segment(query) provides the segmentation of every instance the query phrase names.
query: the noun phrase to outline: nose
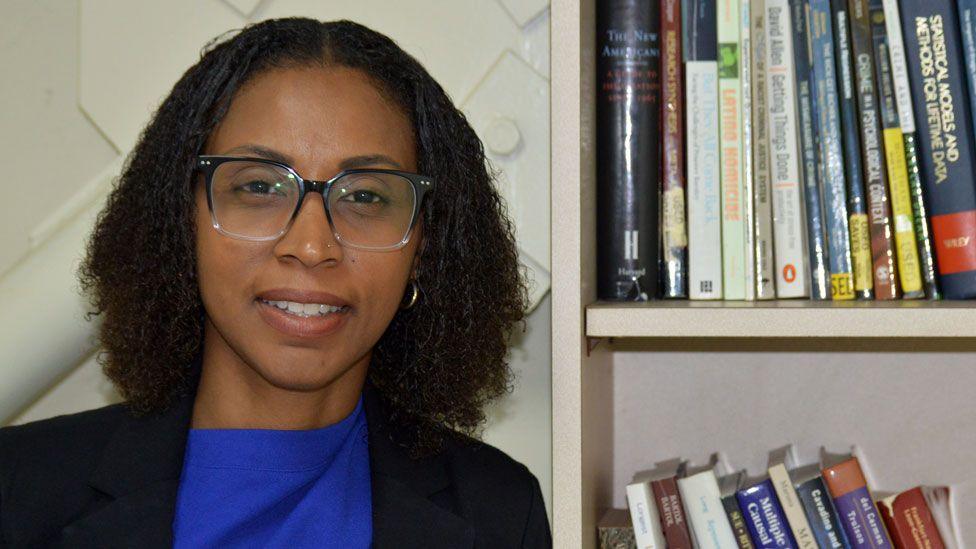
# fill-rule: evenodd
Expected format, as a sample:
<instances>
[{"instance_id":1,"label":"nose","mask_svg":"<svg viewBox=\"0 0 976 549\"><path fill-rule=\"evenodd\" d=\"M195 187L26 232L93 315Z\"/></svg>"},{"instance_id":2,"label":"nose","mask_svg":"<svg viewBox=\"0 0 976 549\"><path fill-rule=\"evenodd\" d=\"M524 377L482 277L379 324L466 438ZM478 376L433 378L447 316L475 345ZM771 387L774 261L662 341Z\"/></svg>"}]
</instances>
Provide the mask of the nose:
<instances>
[{"instance_id":1,"label":"nose","mask_svg":"<svg viewBox=\"0 0 976 549\"><path fill-rule=\"evenodd\" d=\"M336 264L343 259L343 249L336 239L327 218L322 194L315 192L307 193L290 228L275 244L275 255L282 259L295 258L307 267L314 267L323 262Z\"/></svg>"}]
</instances>

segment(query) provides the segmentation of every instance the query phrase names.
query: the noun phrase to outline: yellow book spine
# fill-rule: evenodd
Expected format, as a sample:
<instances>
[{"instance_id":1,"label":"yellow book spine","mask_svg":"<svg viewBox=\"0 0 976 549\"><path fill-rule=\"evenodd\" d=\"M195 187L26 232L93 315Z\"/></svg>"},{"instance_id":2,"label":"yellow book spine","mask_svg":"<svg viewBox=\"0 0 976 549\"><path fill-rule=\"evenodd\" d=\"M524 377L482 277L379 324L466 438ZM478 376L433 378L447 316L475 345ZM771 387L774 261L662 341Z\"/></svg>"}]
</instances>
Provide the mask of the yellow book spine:
<instances>
[{"instance_id":1,"label":"yellow book spine","mask_svg":"<svg viewBox=\"0 0 976 549\"><path fill-rule=\"evenodd\" d=\"M894 225L898 267L901 285L906 297L917 297L922 291L921 273L914 227L907 168L904 153L904 138L900 126L883 130L886 160L889 180L889 192Z\"/></svg>"},{"instance_id":2,"label":"yellow book spine","mask_svg":"<svg viewBox=\"0 0 976 549\"><path fill-rule=\"evenodd\" d=\"M849 222L854 282L854 287L857 292L869 291L873 290L872 258L868 215L864 213L854 213L849 215Z\"/></svg>"}]
</instances>

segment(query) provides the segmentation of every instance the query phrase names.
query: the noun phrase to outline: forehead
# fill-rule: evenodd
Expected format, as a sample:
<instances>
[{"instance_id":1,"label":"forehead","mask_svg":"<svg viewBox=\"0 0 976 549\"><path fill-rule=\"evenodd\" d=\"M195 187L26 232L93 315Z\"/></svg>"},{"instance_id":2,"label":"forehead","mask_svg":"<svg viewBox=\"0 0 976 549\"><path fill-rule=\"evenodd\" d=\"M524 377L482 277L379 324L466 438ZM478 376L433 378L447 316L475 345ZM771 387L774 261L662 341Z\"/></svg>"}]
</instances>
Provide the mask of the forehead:
<instances>
[{"instance_id":1,"label":"forehead","mask_svg":"<svg viewBox=\"0 0 976 549\"><path fill-rule=\"evenodd\" d=\"M294 167L307 177L325 179L331 176L343 159L357 156L384 155L394 159L406 170L416 171L414 136L409 120L397 105L382 94L362 71L341 67L273 68L256 75L237 92L224 118L207 141L207 154L220 154L241 145L254 144L285 154L294 160Z\"/></svg>"}]
</instances>

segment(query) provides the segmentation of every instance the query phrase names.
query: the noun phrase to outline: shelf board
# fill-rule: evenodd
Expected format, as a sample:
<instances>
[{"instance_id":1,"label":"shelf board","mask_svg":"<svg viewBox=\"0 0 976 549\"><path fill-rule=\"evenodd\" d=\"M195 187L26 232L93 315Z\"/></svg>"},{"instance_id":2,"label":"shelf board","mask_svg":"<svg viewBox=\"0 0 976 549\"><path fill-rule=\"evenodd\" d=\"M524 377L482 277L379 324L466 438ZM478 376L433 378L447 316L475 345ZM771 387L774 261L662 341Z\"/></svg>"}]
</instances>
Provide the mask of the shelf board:
<instances>
[{"instance_id":1,"label":"shelf board","mask_svg":"<svg viewBox=\"0 0 976 549\"><path fill-rule=\"evenodd\" d=\"M632 337L747 338L976 338L976 302L958 301L852 301L842 302L799 300L753 301L675 301L643 302L596 302L586 307L586 336L628 338Z\"/></svg>"}]
</instances>

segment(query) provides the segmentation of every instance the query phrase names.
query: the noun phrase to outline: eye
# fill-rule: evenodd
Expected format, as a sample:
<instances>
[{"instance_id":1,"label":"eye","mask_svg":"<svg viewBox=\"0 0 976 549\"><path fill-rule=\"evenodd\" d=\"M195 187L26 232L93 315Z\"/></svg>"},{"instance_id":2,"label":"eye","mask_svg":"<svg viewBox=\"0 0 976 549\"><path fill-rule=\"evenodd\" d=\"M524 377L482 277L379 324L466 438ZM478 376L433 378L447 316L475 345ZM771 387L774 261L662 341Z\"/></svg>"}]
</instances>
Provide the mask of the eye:
<instances>
[{"instance_id":1,"label":"eye","mask_svg":"<svg viewBox=\"0 0 976 549\"><path fill-rule=\"evenodd\" d=\"M354 190L343 195L339 200L364 204L372 204L379 203L384 201L383 197L373 191L362 189Z\"/></svg>"},{"instance_id":2,"label":"eye","mask_svg":"<svg viewBox=\"0 0 976 549\"><path fill-rule=\"evenodd\" d=\"M252 180L237 185L235 189L239 192L252 195L273 195L280 196L284 195L283 185L279 182L272 182L260 180Z\"/></svg>"}]
</instances>

